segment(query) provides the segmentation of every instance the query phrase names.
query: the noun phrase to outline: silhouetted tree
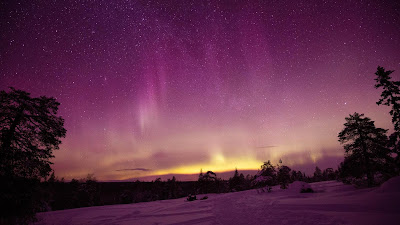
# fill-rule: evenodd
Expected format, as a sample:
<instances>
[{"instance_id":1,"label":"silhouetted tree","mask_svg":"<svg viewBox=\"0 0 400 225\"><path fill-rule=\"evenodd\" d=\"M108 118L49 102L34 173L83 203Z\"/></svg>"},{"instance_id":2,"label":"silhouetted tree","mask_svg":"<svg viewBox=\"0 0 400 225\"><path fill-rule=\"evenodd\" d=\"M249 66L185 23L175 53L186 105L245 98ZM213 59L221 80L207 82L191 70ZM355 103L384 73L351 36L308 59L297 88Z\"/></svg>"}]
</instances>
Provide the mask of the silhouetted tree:
<instances>
[{"instance_id":1,"label":"silhouetted tree","mask_svg":"<svg viewBox=\"0 0 400 225\"><path fill-rule=\"evenodd\" d=\"M202 173L202 170L201 170L199 175L198 182L198 192L201 193L206 193L211 192L211 191L214 187L213 183L216 179L216 175L215 173L211 171L207 171L206 175Z\"/></svg>"},{"instance_id":2,"label":"silhouetted tree","mask_svg":"<svg viewBox=\"0 0 400 225\"><path fill-rule=\"evenodd\" d=\"M338 178L345 183L349 184L352 182L351 178L361 178L365 175L365 171L362 165L358 163L358 158L353 156L348 156L346 157L345 157L343 162L341 162L338 168Z\"/></svg>"},{"instance_id":3,"label":"silhouetted tree","mask_svg":"<svg viewBox=\"0 0 400 225\"><path fill-rule=\"evenodd\" d=\"M291 169L287 166L283 166L285 165L279 167L277 175L277 179L281 187L281 189L286 189L288 185L290 182L290 173Z\"/></svg>"},{"instance_id":4,"label":"silhouetted tree","mask_svg":"<svg viewBox=\"0 0 400 225\"><path fill-rule=\"evenodd\" d=\"M317 166L316 167L314 173L313 180L314 182L318 182L321 181L323 176L322 177L322 172L320 168Z\"/></svg>"},{"instance_id":5,"label":"silhouetted tree","mask_svg":"<svg viewBox=\"0 0 400 225\"><path fill-rule=\"evenodd\" d=\"M15 176L27 178L45 178L51 171L50 165L53 164L49 161L53 156L53 150L58 149L61 142L60 138L65 137L66 131L64 128L64 120L57 116L58 108L59 104L55 98L50 98L43 96L36 98L31 97L29 93L11 88L11 92L0 91L0 144L1 148L0 155L0 175L7 176Z\"/></svg>"},{"instance_id":6,"label":"silhouetted tree","mask_svg":"<svg viewBox=\"0 0 400 225\"><path fill-rule=\"evenodd\" d=\"M230 178L228 182L229 182L229 189L232 190L237 190L236 188L238 185L240 181L239 180L239 174L237 169L236 167L234 174L234 176Z\"/></svg>"},{"instance_id":7,"label":"silhouetted tree","mask_svg":"<svg viewBox=\"0 0 400 225\"><path fill-rule=\"evenodd\" d=\"M215 173L211 171L207 171L207 173L203 175L203 179L206 181L214 181L218 178L217 177L216 173Z\"/></svg>"},{"instance_id":8,"label":"silhouetted tree","mask_svg":"<svg viewBox=\"0 0 400 225\"><path fill-rule=\"evenodd\" d=\"M388 149L386 147L387 138L385 129L375 127L374 122L363 114L355 113L346 118L345 128L338 135L340 143L344 145L345 153L345 157L349 163L360 165L366 173L368 181L368 186L372 186L374 173L380 169L376 165L384 165L390 158Z\"/></svg>"},{"instance_id":9,"label":"silhouetted tree","mask_svg":"<svg viewBox=\"0 0 400 225\"><path fill-rule=\"evenodd\" d=\"M229 179L229 189L232 190L241 191L246 189L247 188L245 182L246 184L246 180L243 174L239 174L237 169L235 169L235 172L233 177Z\"/></svg>"},{"instance_id":10,"label":"silhouetted tree","mask_svg":"<svg viewBox=\"0 0 400 225\"><path fill-rule=\"evenodd\" d=\"M265 161L264 163L261 167L261 175L264 176L268 176L272 178L274 181L276 177L276 172L275 168L270 161L269 159L266 163Z\"/></svg>"},{"instance_id":11,"label":"silhouetted tree","mask_svg":"<svg viewBox=\"0 0 400 225\"><path fill-rule=\"evenodd\" d=\"M178 190L179 192L175 176L174 175L172 179L168 179L167 181L167 185L168 191L167 189L168 194L167 198L170 199L179 197L178 196Z\"/></svg>"},{"instance_id":12,"label":"silhouetted tree","mask_svg":"<svg viewBox=\"0 0 400 225\"><path fill-rule=\"evenodd\" d=\"M377 76L375 80L378 83L374 85L377 89L381 87L383 88L381 95L381 97L377 103L377 105L384 105L391 106L390 114L392 117L392 122L394 126L394 133L390 135L390 141L391 147L394 153L396 153L396 158L397 166L400 167L400 81L392 81L390 76L394 71L389 70L385 71L383 67L378 66L376 74Z\"/></svg>"},{"instance_id":13,"label":"silhouetted tree","mask_svg":"<svg viewBox=\"0 0 400 225\"><path fill-rule=\"evenodd\" d=\"M291 181L296 181L297 179L297 171L296 170L292 170L291 172L291 176L290 174Z\"/></svg>"},{"instance_id":14,"label":"silhouetted tree","mask_svg":"<svg viewBox=\"0 0 400 225\"><path fill-rule=\"evenodd\" d=\"M153 183L153 187L152 191L154 195L152 200L161 200L162 198L162 183L161 178L157 178L154 182L151 183Z\"/></svg>"},{"instance_id":15,"label":"silhouetted tree","mask_svg":"<svg viewBox=\"0 0 400 225\"><path fill-rule=\"evenodd\" d=\"M328 168L324 170L322 174L323 180L335 180L336 178L336 174L334 170L332 169L334 168Z\"/></svg>"},{"instance_id":16,"label":"silhouetted tree","mask_svg":"<svg viewBox=\"0 0 400 225\"><path fill-rule=\"evenodd\" d=\"M50 176L48 180L47 181L47 182L52 183L54 183L56 181L56 177L55 176L54 171L53 171Z\"/></svg>"},{"instance_id":17,"label":"silhouetted tree","mask_svg":"<svg viewBox=\"0 0 400 225\"><path fill-rule=\"evenodd\" d=\"M88 174L87 176L83 181L80 186L80 198L82 205L80 206L93 206L98 205L100 204L99 191L97 180L94 175L95 174Z\"/></svg>"},{"instance_id":18,"label":"silhouetted tree","mask_svg":"<svg viewBox=\"0 0 400 225\"><path fill-rule=\"evenodd\" d=\"M291 181L303 181L304 179L303 173L300 171L292 170L291 175Z\"/></svg>"},{"instance_id":19,"label":"silhouetted tree","mask_svg":"<svg viewBox=\"0 0 400 225\"><path fill-rule=\"evenodd\" d=\"M269 187L276 184L276 172L275 168L270 161L271 160L267 160L262 166L261 164L261 170L254 176L254 180L251 182L251 186L254 188L258 188L267 186Z\"/></svg>"},{"instance_id":20,"label":"silhouetted tree","mask_svg":"<svg viewBox=\"0 0 400 225\"><path fill-rule=\"evenodd\" d=\"M215 173L211 171L206 171L208 172L204 174L200 173L198 181L197 184L198 188L197 192L200 193L217 193L226 192L228 188L228 187L224 181L218 178L217 177L216 173Z\"/></svg>"},{"instance_id":21,"label":"silhouetted tree","mask_svg":"<svg viewBox=\"0 0 400 225\"><path fill-rule=\"evenodd\" d=\"M0 91L0 179L3 185L0 188L0 208L2 208L0 216L0 222L8 224L19 223L29 223L34 219L35 212L41 208L40 204L40 199L36 199L36 195L39 191L39 180L48 176L52 170L50 160L53 156L53 150L58 149L61 142L60 138L65 137L66 131L63 126L65 121L57 115L59 103L54 98L50 98L43 96L37 98L31 97L29 93L11 88L10 92Z\"/></svg>"}]
</instances>

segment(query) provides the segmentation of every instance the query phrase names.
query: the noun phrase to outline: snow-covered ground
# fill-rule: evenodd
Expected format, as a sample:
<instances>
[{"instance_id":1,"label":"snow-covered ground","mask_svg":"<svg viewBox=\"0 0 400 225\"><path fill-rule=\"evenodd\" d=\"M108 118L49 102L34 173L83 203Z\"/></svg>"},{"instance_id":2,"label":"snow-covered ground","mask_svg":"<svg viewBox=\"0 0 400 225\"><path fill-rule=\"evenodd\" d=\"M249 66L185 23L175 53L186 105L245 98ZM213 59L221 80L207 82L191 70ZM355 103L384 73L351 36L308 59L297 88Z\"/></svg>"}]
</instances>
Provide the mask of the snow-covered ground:
<instances>
[{"instance_id":1,"label":"snow-covered ground","mask_svg":"<svg viewBox=\"0 0 400 225\"><path fill-rule=\"evenodd\" d=\"M223 194L208 194L208 199L187 202L185 198L133 204L118 205L84 208L50 212L38 214L39 224L138 224L142 225L149 224L308 224L400 224L400 177L390 180L379 188L363 189L356 189L351 186L334 181L319 182L311 184L311 188L318 192L314 193L298 193L298 185L293 185L287 190L282 190L274 186L271 193L263 192L262 189ZM198 199L204 195L198 195Z\"/></svg>"}]
</instances>

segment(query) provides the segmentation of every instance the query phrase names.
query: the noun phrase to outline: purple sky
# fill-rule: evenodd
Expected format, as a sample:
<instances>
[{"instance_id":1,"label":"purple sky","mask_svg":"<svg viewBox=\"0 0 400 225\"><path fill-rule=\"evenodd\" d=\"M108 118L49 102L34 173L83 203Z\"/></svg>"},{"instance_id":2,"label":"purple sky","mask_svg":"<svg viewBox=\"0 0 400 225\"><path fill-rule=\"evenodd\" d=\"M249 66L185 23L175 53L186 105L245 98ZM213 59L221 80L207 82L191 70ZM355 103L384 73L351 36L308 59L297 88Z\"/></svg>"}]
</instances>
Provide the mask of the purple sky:
<instances>
[{"instance_id":1,"label":"purple sky","mask_svg":"<svg viewBox=\"0 0 400 225\"><path fill-rule=\"evenodd\" d=\"M61 103L60 114L64 119L67 133L60 150L55 152L54 167L57 177L80 178L91 172L100 180L116 179L173 173L198 173L200 169L217 171L256 169L269 158L275 163L282 157L283 163L295 168L336 166L344 151L337 141L337 134L343 127L344 117L355 112L363 113L374 120L378 127L392 128L387 106L376 106L381 91L373 88L377 65L393 70L400 70L400 7L397 1L231 1L107 1L8 1L0 2L0 90L10 86L30 92L34 96L54 96ZM397 81L400 73L396 71L393 76Z\"/></svg>"}]
</instances>

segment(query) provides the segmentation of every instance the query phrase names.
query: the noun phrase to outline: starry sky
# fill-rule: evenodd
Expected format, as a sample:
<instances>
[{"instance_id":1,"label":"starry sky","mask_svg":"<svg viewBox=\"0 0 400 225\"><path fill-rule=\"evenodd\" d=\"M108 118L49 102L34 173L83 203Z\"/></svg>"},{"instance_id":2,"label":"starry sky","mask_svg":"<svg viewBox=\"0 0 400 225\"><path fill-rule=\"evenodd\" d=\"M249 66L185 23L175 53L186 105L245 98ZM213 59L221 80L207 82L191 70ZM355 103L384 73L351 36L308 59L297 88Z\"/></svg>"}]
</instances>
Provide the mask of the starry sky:
<instances>
[{"instance_id":1,"label":"starry sky","mask_svg":"<svg viewBox=\"0 0 400 225\"><path fill-rule=\"evenodd\" d=\"M5 90L10 86L30 92L34 96L54 96L61 103L59 113L64 118L67 134L59 151L55 151L54 168L57 176L68 179L85 177L89 173L94 173L99 180L115 180L154 175L199 173L200 169L220 172L238 169L258 169L263 162L269 159L276 163L281 159L292 168L337 167L345 152L336 139L343 126L345 117L355 112L363 113L376 122L377 127L392 128L388 107L375 105L381 92L373 87L377 65L396 71L392 77L398 80L400 67L400 6L398 1L330 1L326 0L288 1L201 1L197 0L145 1L15 1L7 0L0 3L0 89Z\"/></svg>"}]
</instances>

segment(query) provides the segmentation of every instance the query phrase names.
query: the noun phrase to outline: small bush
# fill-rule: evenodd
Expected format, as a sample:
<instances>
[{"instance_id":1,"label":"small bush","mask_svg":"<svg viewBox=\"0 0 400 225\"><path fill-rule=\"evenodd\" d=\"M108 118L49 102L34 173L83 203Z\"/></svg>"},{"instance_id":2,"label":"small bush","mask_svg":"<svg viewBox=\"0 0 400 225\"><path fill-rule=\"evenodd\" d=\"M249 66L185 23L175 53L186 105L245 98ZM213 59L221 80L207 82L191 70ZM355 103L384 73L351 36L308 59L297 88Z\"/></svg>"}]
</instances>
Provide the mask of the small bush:
<instances>
[{"instance_id":1,"label":"small bush","mask_svg":"<svg viewBox=\"0 0 400 225\"><path fill-rule=\"evenodd\" d=\"M187 201L192 201L197 200L197 199L196 195L190 195L187 197Z\"/></svg>"},{"instance_id":2,"label":"small bush","mask_svg":"<svg viewBox=\"0 0 400 225\"><path fill-rule=\"evenodd\" d=\"M300 193L314 193L314 190L311 188L304 188L306 189L301 189Z\"/></svg>"},{"instance_id":3,"label":"small bush","mask_svg":"<svg viewBox=\"0 0 400 225\"><path fill-rule=\"evenodd\" d=\"M205 196L200 199L200 200L204 200L208 199L208 196Z\"/></svg>"}]
</instances>

